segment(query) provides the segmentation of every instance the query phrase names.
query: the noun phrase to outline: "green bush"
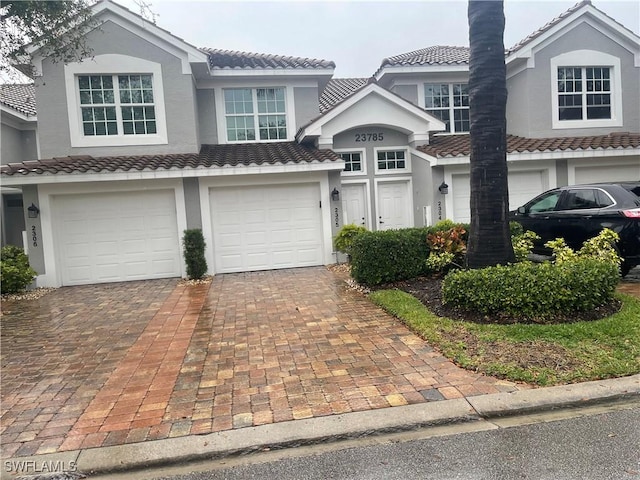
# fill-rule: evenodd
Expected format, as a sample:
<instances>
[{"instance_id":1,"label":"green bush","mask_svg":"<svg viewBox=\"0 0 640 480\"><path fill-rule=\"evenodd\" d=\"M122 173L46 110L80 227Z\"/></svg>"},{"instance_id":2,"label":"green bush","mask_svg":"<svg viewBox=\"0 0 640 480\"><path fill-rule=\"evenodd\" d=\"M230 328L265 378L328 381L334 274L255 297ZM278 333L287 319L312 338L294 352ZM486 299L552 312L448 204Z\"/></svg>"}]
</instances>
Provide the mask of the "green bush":
<instances>
[{"instance_id":1,"label":"green bush","mask_svg":"<svg viewBox=\"0 0 640 480\"><path fill-rule=\"evenodd\" d=\"M368 230L364 226L360 226L353 224L347 224L342 227L336 236L334 242L335 249L350 256L351 254L351 247L354 240L358 235Z\"/></svg>"},{"instance_id":2,"label":"green bush","mask_svg":"<svg viewBox=\"0 0 640 480\"><path fill-rule=\"evenodd\" d=\"M431 270L427 263L430 251L427 241L427 236L439 232L446 232L453 228L461 228L466 231L462 236L463 241L467 240L468 224L456 224L449 220L443 220L433 226L371 232L367 231L357 236L352 243L351 250L351 275L359 283L373 286L406 279L428 274Z\"/></svg>"},{"instance_id":3,"label":"green bush","mask_svg":"<svg viewBox=\"0 0 640 480\"><path fill-rule=\"evenodd\" d=\"M201 279L207 271L207 264L204 253L205 253L205 242L201 229L190 229L184 231L183 241L184 255L187 270L187 274L190 279Z\"/></svg>"},{"instance_id":4,"label":"green bush","mask_svg":"<svg viewBox=\"0 0 640 480\"><path fill-rule=\"evenodd\" d=\"M351 252L351 275L359 283L370 285L376 285L416 277L427 273L426 261L429 255L429 249L425 239L430 230L426 228L409 228L407 229L365 232L357 236L352 243Z\"/></svg>"},{"instance_id":5,"label":"green bush","mask_svg":"<svg viewBox=\"0 0 640 480\"><path fill-rule=\"evenodd\" d=\"M1 293L15 293L24 290L33 280L37 274L30 266L29 261L27 256L21 248L11 245L7 245L1 249L0 257L0 275Z\"/></svg>"},{"instance_id":6,"label":"green bush","mask_svg":"<svg viewBox=\"0 0 640 480\"><path fill-rule=\"evenodd\" d=\"M460 270L449 273L443 283L443 301L458 308L477 311L487 315L503 313L526 320L540 322L551 318L555 315L593 309L611 300L619 279L617 264L592 257L580 257L573 260L557 264L547 262L538 264L526 262L508 266L499 266L473 270Z\"/></svg>"}]
</instances>

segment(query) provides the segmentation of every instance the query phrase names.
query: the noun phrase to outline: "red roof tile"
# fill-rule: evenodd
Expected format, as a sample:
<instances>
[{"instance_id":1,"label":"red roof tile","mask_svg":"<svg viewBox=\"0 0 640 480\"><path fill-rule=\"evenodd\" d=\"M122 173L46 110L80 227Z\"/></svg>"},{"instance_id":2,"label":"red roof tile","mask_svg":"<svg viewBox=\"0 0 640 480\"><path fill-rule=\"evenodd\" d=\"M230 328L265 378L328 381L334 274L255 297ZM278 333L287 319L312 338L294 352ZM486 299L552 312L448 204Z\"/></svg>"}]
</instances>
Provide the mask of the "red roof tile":
<instances>
[{"instance_id":1,"label":"red roof tile","mask_svg":"<svg viewBox=\"0 0 640 480\"><path fill-rule=\"evenodd\" d=\"M507 135L507 153L540 152L547 152L573 150L615 149L640 148L640 134L623 132L597 136L544 138L528 138L511 135ZM460 157L470 156L470 135L436 135L431 138L430 144L418 147L420 151L437 158Z\"/></svg>"},{"instance_id":2,"label":"red roof tile","mask_svg":"<svg viewBox=\"0 0 640 480\"><path fill-rule=\"evenodd\" d=\"M263 143L220 145L203 145L200 153L130 156L97 157L87 156L73 156L2 165L0 171L1 175L60 174L95 173L110 172L162 170L196 168L210 168L236 166L314 163L342 161L332 150L321 150L294 142L279 142L277 143Z\"/></svg>"}]
</instances>

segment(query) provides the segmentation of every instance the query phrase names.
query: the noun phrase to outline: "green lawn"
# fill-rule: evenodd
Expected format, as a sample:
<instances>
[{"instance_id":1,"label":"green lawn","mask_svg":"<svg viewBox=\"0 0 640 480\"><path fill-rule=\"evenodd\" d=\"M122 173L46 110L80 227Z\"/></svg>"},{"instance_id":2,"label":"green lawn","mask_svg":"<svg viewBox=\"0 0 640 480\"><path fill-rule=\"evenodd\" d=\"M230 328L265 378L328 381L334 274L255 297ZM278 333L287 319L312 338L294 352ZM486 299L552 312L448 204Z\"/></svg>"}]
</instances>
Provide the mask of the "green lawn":
<instances>
[{"instance_id":1,"label":"green lawn","mask_svg":"<svg viewBox=\"0 0 640 480\"><path fill-rule=\"evenodd\" d=\"M624 376L640 372L640 299L621 294L615 296L624 303L620 312L603 320L554 325L525 324L503 325L479 324L442 318L433 314L416 298L400 290L381 290L370 293L370 298L380 306L406 323L408 327L459 365L468 369L514 381L520 381L545 386Z\"/></svg>"}]
</instances>

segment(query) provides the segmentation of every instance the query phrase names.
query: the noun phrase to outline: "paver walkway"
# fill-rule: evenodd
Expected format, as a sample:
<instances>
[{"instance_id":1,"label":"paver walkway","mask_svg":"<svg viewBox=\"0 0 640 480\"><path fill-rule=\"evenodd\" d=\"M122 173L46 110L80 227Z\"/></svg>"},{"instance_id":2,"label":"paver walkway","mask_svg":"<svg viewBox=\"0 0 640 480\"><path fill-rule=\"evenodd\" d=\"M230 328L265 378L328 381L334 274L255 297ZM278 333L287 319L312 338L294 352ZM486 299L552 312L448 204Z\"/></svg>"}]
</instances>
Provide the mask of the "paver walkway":
<instances>
[{"instance_id":1,"label":"paver walkway","mask_svg":"<svg viewBox=\"0 0 640 480\"><path fill-rule=\"evenodd\" d=\"M528 387L470 373L454 365L359 293L347 289L343 281L325 267L215 276L207 285L183 285L175 279L56 289L41 299L3 304L2 331L2 374L1 437L3 458L112 445L226 430L289 420L513 390Z\"/></svg>"}]
</instances>

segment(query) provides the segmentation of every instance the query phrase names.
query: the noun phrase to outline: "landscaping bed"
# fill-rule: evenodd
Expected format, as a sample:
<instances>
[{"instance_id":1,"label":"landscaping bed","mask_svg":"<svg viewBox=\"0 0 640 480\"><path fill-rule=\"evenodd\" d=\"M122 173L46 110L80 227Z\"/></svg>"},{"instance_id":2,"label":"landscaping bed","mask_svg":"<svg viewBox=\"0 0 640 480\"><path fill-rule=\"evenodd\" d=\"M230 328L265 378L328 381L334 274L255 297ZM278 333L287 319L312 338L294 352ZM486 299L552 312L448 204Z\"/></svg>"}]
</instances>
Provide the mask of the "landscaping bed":
<instances>
[{"instance_id":1,"label":"landscaping bed","mask_svg":"<svg viewBox=\"0 0 640 480\"><path fill-rule=\"evenodd\" d=\"M419 277L382 286L378 289L396 288L411 294L419 300L432 312L438 316L478 323L508 324L517 323L532 323L516 316L499 313L488 316L478 312L458 309L442 303L442 276L437 275L426 277ZM556 313L553 318L549 319L545 322L551 324L598 320L612 315L620 310L621 302L614 298L611 302L591 310L577 311L570 313Z\"/></svg>"}]
</instances>

